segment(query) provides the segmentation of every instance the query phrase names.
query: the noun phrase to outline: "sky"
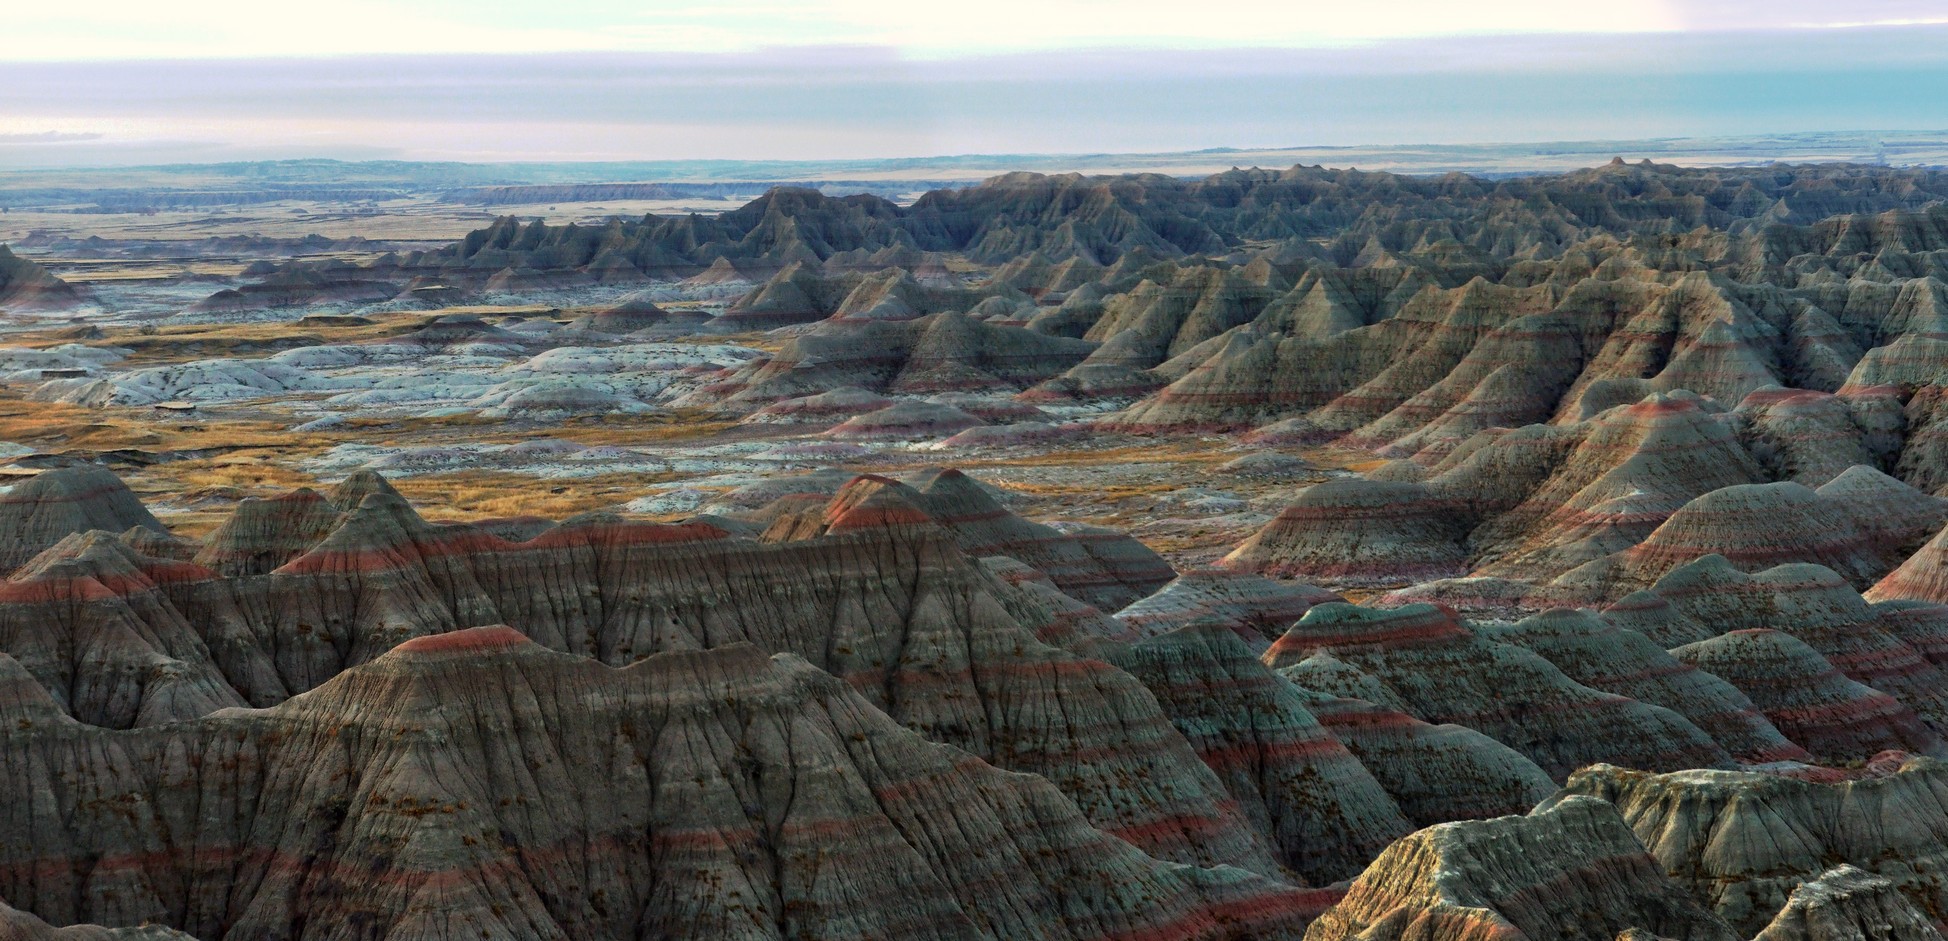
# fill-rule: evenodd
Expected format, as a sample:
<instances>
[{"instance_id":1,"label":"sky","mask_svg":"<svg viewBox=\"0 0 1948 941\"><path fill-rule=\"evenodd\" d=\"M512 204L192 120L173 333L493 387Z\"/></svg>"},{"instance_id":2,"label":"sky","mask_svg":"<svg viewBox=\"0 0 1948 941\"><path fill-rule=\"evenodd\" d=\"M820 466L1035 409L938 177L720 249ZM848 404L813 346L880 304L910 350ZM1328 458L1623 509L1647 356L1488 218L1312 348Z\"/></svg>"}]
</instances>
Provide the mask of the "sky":
<instances>
[{"instance_id":1,"label":"sky","mask_svg":"<svg viewBox=\"0 0 1948 941\"><path fill-rule=\"evenodd\" d=\"M313 156L470 160L811 159L975 153L1126 152L1232 147L1571 140L1948 127L1948 3L1934 0L1645 0L1569 3L1552 0L1294 0L1200 4L1154 0L984 0L975 4L896 0L718 0L709 4L604 0L348 0L281 7L256 0L94 0L12 7L0 47L0 168Z\"/></svg>"}]
</instances>

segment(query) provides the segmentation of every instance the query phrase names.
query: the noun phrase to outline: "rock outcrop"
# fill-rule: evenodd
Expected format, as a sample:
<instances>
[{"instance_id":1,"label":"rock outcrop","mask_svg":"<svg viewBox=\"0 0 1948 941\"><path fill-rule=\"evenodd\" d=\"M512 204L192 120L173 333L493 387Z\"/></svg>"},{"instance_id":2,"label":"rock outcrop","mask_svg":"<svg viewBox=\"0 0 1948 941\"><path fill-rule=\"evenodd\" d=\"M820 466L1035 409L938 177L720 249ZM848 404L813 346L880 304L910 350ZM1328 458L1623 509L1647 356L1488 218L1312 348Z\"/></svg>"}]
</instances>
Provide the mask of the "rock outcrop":
<instances>
[{"instance_id":1,"label":"rock outcrop","mask_svg":"<svg viewBox=\"0 0 1948 941\"><path fill-rule=\"evenodd\" d=\"M1871 601L1894 600L1920 600L1948 604L1948 526L1944 528L1911 556L1864 593Z\"/></svg>"},{"instance_id":2,"label":"rock outcrop","mask_svg":"<svg viewBox=\"0 0 1948 941\"><path fill-rule=\"evenodd\" d=\"M1043 573L1061 590L1102 610L1116 611L1164 587L1177 575L1161 557L1130 536L1105 530L1065 532L1025 519L1007 510L970 477L951 469L923 476L912 488L884 478L860 478L826 504L774 520L764 538L775 541L801 538L853 527L861 519L897 518L901 514L916 513L948 531L962 550L973 556L1008 555Z\"/></svg>"},{"instance_id":3,"label":"rock outcrop","mask_svg":"<svg viewBox=\"0 0 1948 941\"><path fill-rule=\"evenodd\" d=\"M1246 816L1278 851L1282 861L1317 886L1353 877L1389 843L1413 829L1381 784L1306 708L1304 693L1257 661L1248 647L1225 625L1193 624L1107 653L1110 660L1144 682L1202 758L1222 779Z\"/></svg>"},{"instance_id":4,"label":"rock outcrop","mask_svg":"<svg viewBox=\"0 0 1948 941\"><path fill-rule=\"evenodd\" d=\"M339 937L353 924L396 938L801 937L1111 938L1165 931L1191 938L1294 937L1316 903L1307 893L1236 870L1165 865L1090 826L1070 801L1037 777L1002 773L964 752L935 745L876 710L857 690L792 655L768 657L748 645L665 653L620 669L545 649L503 626L417 638L274 709L231 711L121 737L9 702L0 824L8 834L0 882L11 901L55 922L165 923L199 936Z\"/></svg>"},{"instance_id":5,"label":"rock outcrop","mask_svg":"<svg viewBox=\"0 0 1948 941\"><path fill-rule=\"evenodd\" d=\"M1523 812L1556 791L1556 785L1548 773L1517 751L1477 731L1453 724L1429 724L1399 709L1363 700L1303 690L1307 709L1358 758L1409 820L1421 827L1456 820L1494 817ZM1277 671L1298 683L1308 679L1289 668Z\"/></svg>"},{"instance_id":6,"label":"rock outcrop","mask_svg":"<svg viewBox=\"0 0 1948 941\"><path fill-rule=\"evenodd\" d=\"M229 705L275 705L405 641L481 624L512 623L547 647L620 665L657 652L752 642L769 651L796 653L851 683L887 713L927 736L1054 782L1103 827L1167 858L1278 870L1220 785L1138 682L1105 664L1065 653L1034 639L1048 624L1024 625L1012 617L1002 589L961 545L1003 546L1040 569L1072 576L1079 585L1135 599L1097 547L1001 512L973 482L949 472L920 492L870 478L838 496L815 532L767 545L740 540L704 523L664 526L596 517L569 521L518 543L479 525L425 523L374 474L349 479L332 498L362 496L313 547L266 574L225 576L198 565L142 557L103 532L72 537L11 580L0 607L0 651L14 656L64 713L87 723L118 728L194 718Z\"/></svg>"},{"instance_id":7,"label":"rock outcrop","mask_svg":"<svg viewBox=\"0 0 1948 941\"><path fill-rule=\"evenodd\" d=\"M1844 863L1793 890L1785 906L1753 941L1867 941L1874 938L1892 938L1932 941L1942 937L1935 924L1889 881Z\"/></svg>"},{"instance_id":8,"label":"rock outcrop","mask_svg":"<svg viewBox=\"0 0 1948 941\"><path fill-rule=\"evenodd\" d=\"M1382 682L1417 717L1430 722L1458 724L1485 734L1519 751L1558 779L1585 765L1601 761L1661 770L1732 765L1728 752L1688 719L1669 710L1594 689L1574 681L1546 659L1523 647L1495 642L1436 606L1421 604L1386 611L1329 602L1314 608L1266 651L1265 661L1275 669L1299 663L1321 650Z\"/></svg>"},{"instance_id":9,"label":"rock outcrop","mask_svg":"<svg viewBox=\"0 0 1948 941\"><path fill-rule=\"evenodd\" d=\"M7 245L0 243L0 309L27 310L51 310L64 308L80 303L83 299L80 291L30 259L15 255Z\"/></svg>"},{"instance_id":10,"label":"rock outcrop","mask_svg":"<svg viewBox=\"0 0 1948 941\"><path fill-rule=\"evenodd\" d=\"M111 928L95 925L73 925L57 928L28 913L17 910L0 903L0 937L10 941L196 941L187 935L161 926L141 926L130 928Z\"/></svg>"},{"instance_id":11,"label":"rock outcrop","mask_svg":"<svg viewBox=\"0 0 1948 941\"><path fill-rule=\"evenodd\" d=\"M1781 734L1734 685L1683 662L1640 633L1615 626L1589 612L1554 609L1503 629L1491 630L1488 636L1533 650L1564 671L1571 678L1590 687L1665 708L1684 716L1740 761L1759 764L1784 761L1811 762L1813 756Z\"/></svg>"},{"instance_id":12,"label":"rock outcrop","mask_svg":"<svg viewBox=\"0 0 1948 941\"><path fill-rule=\"evenodd\" d=\"M1664 874L1611 805L1586 797L1572 797L1526 816L1446 824L1423 830L1393 845L1354 882L1345 899L1321 916L1306 933L1307 941L1506 938L1611 941L1634 928L1655 937L1731 941L1741 936Z\"/></svg>"},{"instance_id":13,"label":"rock outcrop","mask_svg":"<svg viewBox=\"0 0 1948 941\"><path fill-rule=\"evenodd\" d=\"M1225 623L1256 651L1261 651L1313 607L1322 603L1345 600L1335 593L1301 583L1280 582L1253 575L1223 570L1188 571L1148 596L1116 612L1114 617L1139 635L1152 636L1201 622Z\"/></svg>"},{"instance_id":14,"label":"rock outcrop","mask_svg":"<svg viewBox=\"0 0 1948 941\"><path fill-rule=\"evenodd\" d=\"M1063 337L1052 337L1018 327L989 324L950 310L910 320L831 321L789 340L775 355L729 371L718 381L678 403L737 409L849 387L882 393L1016 392L1053 376L1087 356L1095 344Z\"/></svg>"},{"instance_id":15,"label":"rock outcrop","mask_svg":"<svg viewBox=\"0 0 1948 941\"><path fill-rule=\"evenodd\" d=\"M73 465L43 472L0 493L0 566L11 571L67 536L92 530L119 533L136 526L161 532L165 529L113 471L93 465Z\"/></svg>"},{"instance_id":16,"label":"rock outcrop","mask_svg":"<svg viewBox=\"0 0 1948 941\"><path fill-rule=\"evenodd\" d=\"M1464 574L1468 561L1461 542L1466 531L1449 504L1424 485L1339 478L1309 487L1276 518L1223 559L1225 566L1272 577L1297 578L1330 586L1358 587L1394 585Z\"/></svg>"},{"instance_id":17,"label":"rock outcrop","mask_svg":"<svg viewBox=\"0 0 1948 941\"><path fill-rule=\"evenodd\" d=\"M1564 794L1594 796L1614 804L1664 872L1682 883L1745 936L1758 935L1776 916L1794 922L1792 895L1838 864L1848 864L1888 880L1923 912L1941 912L1948 812L1944 812L1944 766L1936 760L1892 755L1874 761L1862 779L1823 783L1769 774L1707 771L1654 775L1608 767L1592 768L1570 779ZM1811 887L1796 907L1803 913L1827 892ZM1909 937L1901 934L1868 934L1872 937Z\"/></svg>"},{"instance_id":18,"label":"rock outcrop","mask_svg":"<svg viewBox=\"0 0 1948 941\"><path fill-rule=\"evenodd\" d=\"M1892 749L1948 754L1939 734L1927 726L1913 710L1886 693L1847 678L1817 651L1791 635L1772 630L1744 629L1671 651L1681 661L1728 681L1746 695L1780 731L1825 762L1861 761L1881 751Z\"/></svg>"}]
</instances>

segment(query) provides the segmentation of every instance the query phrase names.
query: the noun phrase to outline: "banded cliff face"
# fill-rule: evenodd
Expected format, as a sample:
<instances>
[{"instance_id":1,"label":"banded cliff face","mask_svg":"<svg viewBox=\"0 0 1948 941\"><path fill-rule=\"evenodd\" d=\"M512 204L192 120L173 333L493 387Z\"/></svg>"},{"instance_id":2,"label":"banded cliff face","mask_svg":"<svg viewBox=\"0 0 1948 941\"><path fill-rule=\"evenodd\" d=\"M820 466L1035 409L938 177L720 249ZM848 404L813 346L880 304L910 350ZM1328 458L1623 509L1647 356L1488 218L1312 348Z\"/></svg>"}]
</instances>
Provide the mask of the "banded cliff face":
<instances>
[{"instance_id":1,"label":"banded cliff face","mask_svg":"<svg viewBox=\"0 0 1948 941\"><path fill-rule=\"evenodd\" d=\"M1223 564L1246 572L1354 587L1408 583L1464 574L1467 556L1459 543L1466 531L1447 504L1422 484L1345 478L1310 486L1275 519L1224 558Z\"/></svg>"},{"instance_id":2,"label":"banded cliff face","mask_svg":"<svg viewBox=\"0 0 1948 941\"><path fill-rule=\"evenodd\" d=\"M171 924L199 937L366 938L871 938L1292 937L1317 904L1311 894L1240 871L1167 865L1090 826L1074 804L1038 777L1001 772L962 750L931 743L875 708L852 687L790 654L768 657L749 645L659 654L620 669L547 649L503 626L416 638L275 708L233 711L127 734L73 722L43 696L8 699L0 818L10 836L0 851L0 895L50 921Z\"/></svg>"},{"instance_id":3,"label":"banded cliff face","mask_svg":"<svg viewBox=\"0 0 1948 941\"><path fill-rule=\"evenodd\" d=\"M1411 825L1378 779L1306 706L1307 694L1259 662L1244 641L1223 623L1205 621L1106 652L1106 658L1144 682L1208 766L1216 772L1259 832L1271 835L1282 860L1314 884L1327 884L1351 877L1391 841L1410 832Z\"/></svg>"},{"instance_id":4,"label":"banded cliff face","mask_svg":"<svg viewBox=\"0 0 1948 941\"><path fill-rule=\"evenodd\" d=\"M775 543L846 530L864 520L901 517L924 519L948 532L959 547L974 556L1010 556L1043 573L1061 591L1105 611L1116 611L1163 588L1176 574L1160 556L1130 536L1109 530L1065 532L1023 518L1007 510L973 480L955 469L926 474L913 488L883 477L858 478L825 504L783 502L765 511L773 518L762 538Z\"/></svg>"},{"instance_id":5,"label":"banded cliff face","mask_svg":"<svg viewBox=\"0 0 1948 941\"><path fill-rule=\"evenodd\" d=\"M1308 941L1347 939L1425 939L1429 941L1487 941L1493 939L1568 939L1608 941L1635 929L1657 937L1728 941L1741 937L1664 874L1609 803L1585 797L1572 797L1527 816L1447 824L1423 830L1393 845L1353 884L1345 899L1322 916L1307 932Z\"/></svg>"},{"instance_id":6,"label":"banded cliff face","mask_svg":"<svg viewBox=\"0 0 1948 941\"><path fill-rule=\"evenodd\" d=\"M1776 480L1738 437L1732 418L1706 409L1695 397L1657 395L1574 424L1483 432L1430 468L1397 460L1358 477L1340 477L1300 490L1280 514L1226 557L1223 564L1237 570L1353 588L1412 586L1400 598L1444 600L1503 613L1533 613L1560 604L1609 606L1695 560L1716 555L1748 573L1787 563L1814 563L1833 570L1872 599L1940 600L1930 581L1940 546L1926 540L1939 532L1948 504L1869 465L1853 464L1817 487Z\"/></svg>"},{"instance_id":7,"label":"banded cliff face","mask_svg":"<svg viewBox=\"0 0 1948 941\"><path fill-rule=\"evenodd\" d=\"M1746 936L1757 934L1777 917L1788 918L1795 904L1802 913L1815 899L1792 900L1793 894L1841 862L1889 880L1915 907L1937 919L1944 909L1943 880L1948 814L1944 812L1944 766L1937 760L1895 754L1874 760L1860 779L1826 783L1755 773L1696 771L1657 775L1598 766L1571 778L1564 794L1593 796L1614 804L1664 872L1685 885ZM1916 937L1920 935L1889 934L1869 936Z\"/></svg>"},{"instance_id":8,"label":"banded cliff face","mask_svg":"<svg viewBox=\"0 0 1948 941\"><path fill-rule=\"evenodd\" d=\"M1867 593L1869 600L1917 600L1948 604L1948 528L1944 528L1898 567L1875 584Z\"/></svg>"},{"instance_id":9,"label":"banded cliff face","mask_svg":"<svg viewBox=\"0 0 1948 941\"><path fill-rule=\"evenodd\" d=\"M1251 648L1260 652L1290 624L1319 603L1345 600L1335 593L1301 583L1281 582L1250 574L1218 569L1186 572L1153 593L1115 613L1116 620L1139 635L1156 635L1197 623L1214 622L1226 624Z\"/></svg>"},{"instance_id":10,"label":"banded cliff face","mask_svg":"<svg viewBox=\"0 0 1948 941\"><path fill-rule=\"evenodd\" d=\"M1725 425L1689 398L1656 395L1569 427L1534 426L1517 431L1484 432L1434 466L1404 479L1338 479L1306 489L1281 515L1233 553L1225 562L1251 571L1368 586L1401 585L1473 573L1543 585L1577 567L1637 546L1694 498L1727 487L1764 481L1764 474Z\"/></svg>"},{"instance_id":11,"label":"banded cliff face","mask_svg":"<svg viewBox=\"0 0 1948 941\"><path fill-rule=\"evenodd\" d=\"M10 571L66 536L95 528L116 534L137 526L159 532L164 528L112 471L92 465L80 465L39 474L0 495L0 566Z\"/></svg>"},{"instance_id":12,"label":"banded cliff face","mask_svg":"<svg viewBox=\"0 0 1948 941\"><path fill-rule=\"evenodd\" d=\"M595 517L568 521L524 542L510 542L480 526L427 524L381 482L362 481L343 496L366 493L315 546L267 574L226 577L194 564L144 558L103 533L72 537L6 584L16 603L0 606L0 623L18 626L0 638L70 716L116 728L193 717L230 705L273 706L409 640L483 624L509 623L548 648L621 666L659 652L752 643L769 652L794 652L849 683L878 707L931 740L953 744L1009 769L1047 776L1102 826L1166 858L1202 864L1233 863L1270 874L1280 869L1211 771L1203 765L1142 685L1113 667L1050 647L1035 637L1050 624L1023 625L1010 612L1010 593L905 495L869 481L836 498L826 535L767 544L735 539L708 524L654 525ZM1055 608L1014 605L1027 616L1056 618Z\"/></svg>"},{"instance_id":13,"label":"banded cliff face","mask_svg":"<svg viewBox=\"0 0 1948 941\"><path fill-rule=\"evenodd\" d=\"M1571 679L1547 659L1524 647L1494 642L1443 610L1426 604L1381 611L1332 602L1312 609L1265 653L1265 661L1275 668L1297 664L1322 651L1380 681L1413 715L1429 722L1457 724L1479 731L1519 751L1557 779L1586 764L1607 760L1644 768L1729 767L1732 762L1725 749L1690 720L1666 708L1593 689Z\"/></svg>"},{"instance_id":14,"label":"banded cliff face","mask_svg":"<svg viewBox=\"0 0 1948 941\"><path fill-rule=\"evenodd\" d=\"M1845 863L1794 889L1786 905L1753 941L1834 941L1885 937L1931 941L1942 936L1931 919L1890 880L1876 876Z\"/></svg>"},{"instance_id":15,"label":"banded cliff face","mask_svg":"<svg viewBox=\"0 0 1948 941\"><path fill-rule=\"evenodd\" d=\"M1520 813L1554 792L1556 786L1549 774L1520 752L1480 732L1459 725L1428 723L1400 709L1358 699L1300 689L1307 709L1363 763L1408 819L1418 826Z\"/></svg>"},{"instance_id":16,"label":"banded cliff face","mask_svg":"<svg viewBox=\"0 0 1948 941\"><path fill-rule=\"evenodd\" d=\"M740 538L703 520L669 526L591 515L558 523L428 524L376 475L359 475L333 491L247 504L199 547L147 528L63 535L0 584L0 789L0 900L51 924L168 925L201 937L884 937L1291 937L1331 905L1322 930L1381 936L1426 904L1442 933L1579 931L1517 884L1534 874L1483 848L1500 840L1569 848L1555 864L1591 874L1566 904L1594 906L1606 931L1666 931L1668 885L1638 879L1595 817L1495 825L1543 835L1467 842L1468 913L1406 885L1423 879L1413 828L1527 811L1596 761L1658 771L1750 765L1827 782L1883 746L1938 751L1933 673L1948 644L1938 605L1865 602L1836 572L1808 565L1748 573L1709 560L1677 568L1614 614L1560 611L1511 625L1473 625L1431 604L1377 610L1253 576L1195 573L1110 616L1064 591L1134 593L1128 550L1015 518L961 474L946 471L911 486L871 476L777 509L761 539ZM1751 631L1713 635L1741 619L1777 624L1800 658L1737 653ZM1780 697L1832 688L1885 711ZM1789 893L1824 869L1791 880L1751 918L1781 918ZM1773 669L1805 661L1814 684ZM1651 636L1701 639L1668 653Z\"/></svg>"},{"instance_id":17,"label":"banded cliff face","mask_svg":"<svg viewBox=\"0 0 1948 941\"><path fill-rule=\"evenodd\" d=\"M1377 235L1326 258L1285 258L1289 278L1261 282L1276 294L1223 332L1129 376L1103 394L1142 397L1110 421L1113 427L1144 431L1289 427L1303 438L1368 448L1433 465L1483 431L1580 420L1652 393L1693 393L1736 415L1740 436L1778 476L1816 487L1853 464L1877 464L1930 491L1939 488L1938 369L1921 350L1944 333L1938 211L1889 214L1873 223L1930 235L1882 241L1881 257L1865 265L1811 227L1771 226L1766 233L1696 232L1684 237L1595 238L1517 259L1484 230L1464 227L1449 241ZM1097 325L1145 293L1104 280L1096 293ZM1105 350L1144 330L1104 333ZM1889 407L1912 412L1909 421L1886 422ZM1179 271L1172 283L1198 283L1197 273Z\"/></svg>"},{"instance_id":18,"label":"banded cliff face","mask_svg":"<svg viewBox=\"0 0 1948 941\"><path fill-rule=\"evenodd\" d=\"M1517 748L1557 775L1594 760L1642 768L1717 767L1686 751L1699 735L1740 764L1773 767L1786 773L1817 773L1809 765L1854 766L1889 748L1940 756L1944 732L1941 670L1948 608L1924 602L1867 603L1836 571L1799 563L1747 574L1717 555L1685 565L1605 611L1554 609L1515 623L1468 623L1428 603L1381 609L1326 604L1311 611L1265 655L1281 672L1303 686L1396 709L1427 720L1456 722ZM1636 724L1628 745L1591 731L1590 723ZM1535 747L1583 749L1596 740L1623 757L1607 758L1586 750L1549 757ZM1660 756L1652 750L1659 740L1675 751Z\"/></svg>"},{"instance_id":19,"label":"banded cliff face","mask_svg":"<svg viewBox=\"0 0 1948 941\"><path fill-rule=\"evenodd\" d=\"M1556 609L1489 633L1490 637L1525 647L1539 654L1577 681L1590 687L1670 709L1691 721L1742 762L1758 764L1783 761L1812 762L1812 755L1788 739L1762 715L1752 701L1726 680L1688 665L1638 632L1610 624L1591 612Z\"/></svg>"},{"instance_id":20,"label":"banded cliff face","mask_svg":"<svg viewBox=\"0 0 1948 941\"><path fill-rule=\"evenodd\" d=\"M984 322L966 315L966 304L950 310L877 319L835 317L788 341L775 355L730 371L685 403L739 410L855 387L883 393L1018 392L1079 363L1097 347L1094 343ZM747 313L733 309L726 317L743 320Z\"/></svg>"},{"instance_id":21,"label":"banded cliff face","mask_svg":"<svg viewBox=\"0 0 1948 941\"><path fill-rule=\"evenodd\" d=\"M1861 760L1886 747L1934 753L1944 728L1941 670L1946 663L1940 641L1948 612L1938 605L1914 602L1869 604L1837 572L1816 565L1782 565L1750 575L1740 571L1725 559L1713 554L1667 573L1619 622L1674 642L1722 631L1673 648L1672 654L1738 686L1791 737L1828 760Z\"/></svg>"}]
</instances>

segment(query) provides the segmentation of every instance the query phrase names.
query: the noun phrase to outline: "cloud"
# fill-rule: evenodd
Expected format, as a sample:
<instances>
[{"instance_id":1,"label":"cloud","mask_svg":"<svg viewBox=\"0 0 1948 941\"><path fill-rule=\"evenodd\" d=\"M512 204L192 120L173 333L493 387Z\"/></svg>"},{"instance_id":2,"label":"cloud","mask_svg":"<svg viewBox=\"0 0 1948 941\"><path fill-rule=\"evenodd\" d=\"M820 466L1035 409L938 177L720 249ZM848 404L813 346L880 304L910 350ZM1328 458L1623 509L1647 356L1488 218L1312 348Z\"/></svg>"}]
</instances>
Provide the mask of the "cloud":
<instances>
[{"instance_id":1,"label":"cloud","mask_svg":"<svg viewBox=\"0 0 1948 941\"><path fill-rule=\"evenodd\" d=\"M271 57L415 53L535 53L569 51L734 52L781 46L883 46L909 58L932 59L1014 52L1102 48L1183 49L1270 47L1305 49L1345 47L1409 38L1500 35L1595 35L1814 28L1864 24L1939 23L1944 19L1937 0L1655 0L1620 3L1565 3L1560 0L1387 0L1358 4L1335 0L1253 0L1198 6L1175 0L983 0L979 3L915 3L910 0L711 0L579 0L573 3L534 3L529 0L335 0L330 5L265 4L257 0L92 0L84 4L23 3L8 11L5 61Z\"/></svg>"},{"instance_id":2,"label":"cloud","mask_svg":"<svg viewBox=\"0 0 1948 941\"><path fill-rule=\"evenodd\" d=\"M889 47L804 47L716 53L560 53L541 55L415 55L104 62L0 62L0 134L96 134L94 141L12 147L0 162L131 163L194 152L204 159L390 154L406 158L468 160L821 159L971 153L1162 151L1234 147L1575 140L1938 127L1948 88L1948 27L1754 33L1683 32L1609 36L1487 36L1420 38L1294 53L1287 49L1023 51L1005 54L918 60Z\"/></svg>"},{"instance_id":3,"label":"cloud","mask_svg":"<svg viewBox=\"0 0 1948 941\"><path fill-rule=\"evenodd\" d=\"M0 133L0 146L60 144L102 140L106 135L99 132L75 132L44 131L40 132Z\"/></svg>"}]
</instances>

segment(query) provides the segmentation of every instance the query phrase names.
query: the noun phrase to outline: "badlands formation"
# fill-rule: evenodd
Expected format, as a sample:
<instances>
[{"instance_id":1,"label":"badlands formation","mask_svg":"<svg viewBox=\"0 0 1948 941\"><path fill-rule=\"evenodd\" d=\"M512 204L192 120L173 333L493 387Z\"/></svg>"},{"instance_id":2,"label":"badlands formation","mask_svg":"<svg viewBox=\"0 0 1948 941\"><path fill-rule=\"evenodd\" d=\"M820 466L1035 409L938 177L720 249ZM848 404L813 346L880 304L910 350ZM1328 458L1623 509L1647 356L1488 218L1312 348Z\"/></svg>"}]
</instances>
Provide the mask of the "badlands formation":
<instances>
[{"instance_id":1,"label":"badlands formation","mask_svg":"<svg viewBox=\"0 0 1948 941\"><path fill-rule=\"evenodd\" d=\"M0 257L0 939L1151 939L1175 941L1939 941L1948 927L1948 173L1842 165L1700 170L1621 162L1555 176L1417 177L1300 166L1201 177L1008 175L903 201L785 186L730 212L564 221L503 217L453 239L29 236Z\"/></svg>"}]
</instances>

